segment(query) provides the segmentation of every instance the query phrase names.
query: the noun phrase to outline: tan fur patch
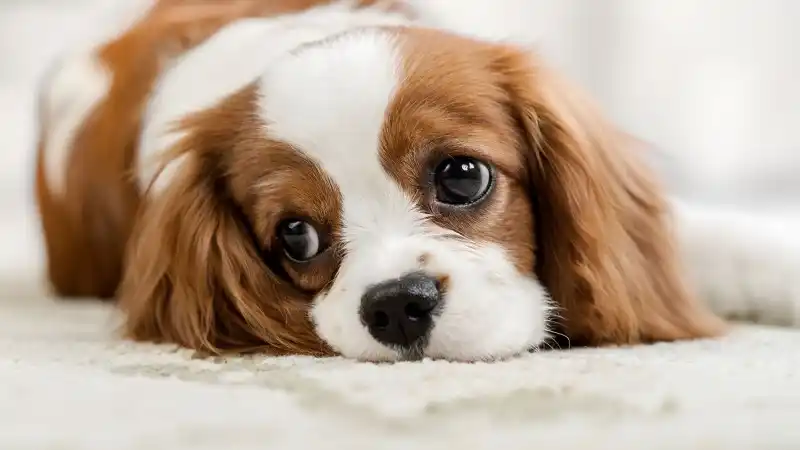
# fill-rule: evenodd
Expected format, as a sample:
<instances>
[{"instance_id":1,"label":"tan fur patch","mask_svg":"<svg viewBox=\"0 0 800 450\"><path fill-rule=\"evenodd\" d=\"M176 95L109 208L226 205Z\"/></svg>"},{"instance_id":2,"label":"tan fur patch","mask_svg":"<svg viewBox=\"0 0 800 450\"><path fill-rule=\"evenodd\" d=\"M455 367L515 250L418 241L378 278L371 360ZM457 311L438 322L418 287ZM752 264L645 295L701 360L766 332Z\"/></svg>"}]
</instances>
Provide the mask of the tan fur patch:
<instances>
[{"instance_id":1,"label":"tan fur patch","mask_svg":"<svg viewBox=\"0 0 800 450\"><path fill-rule=\"evenodd\" d=\"M524 148L530 171L530 197L536 199L538 253L537 274L561 309L561 328L574 344L624 344L714 336L725 330L723 322L707 310L688 289L670 228L667 207L662 189L631 147L630 141L605 120L595 106L573 86L518 49L497 49L492 66L501 74L510 95L510 105L528 142Z\"/></svg>"},{"instance_id":2,"label":"tan fur patch","mask_svg":"<svg viewBox=\"0 0 800 450\"><path fill-rule=\"evenodd\" d=\"M506 249L520 271L527 272L534 266L534 227L532 211L525 185L526 167L524 158L519 151L521 140L520 134L506 107L508 95L503 89L498 75L486 69L491 49L486 45L431 30L404 30L398 37L404 64L404 82L397 91L394 102L390 105L382 140L382 158L386 169L404 189L420 199L421 206L434 216L433 221L446 228L454 230L471 240L498 243ZM495 185L492 195L478 207L468 210L451 210L437 206L432 197L432 187L426 178L437 162L448 156L469 156L496 166Z\"/></svg>"},{"instance_id":3,"label":"tan fur patch","mask_svg":"<svg viewBox=\"0 0 800 450\"><path fill-rule=\"evenodd\" d=\"M164 191L149 197L132 239L125 277L120 290L120 305L127 313L126 334L135 339L173 342L210 353L230 351L262 351L273 354L330 354L329 350L316 335L307 313L314 293L324 288L334 276L339 257L333 249L301 268L282 258L274 230L281 219L289 217L308 218L331 229L337 227L340 208L338 193L315 166L292 149L261 134L263 126L257 119L255 89L250 86L213 108L187 118L182 124L187 136L177 145L164 162L183 155L187 157L176 177Z\"/></svg>"},{"instance_id":4,"label":"tan fur patch","mask_svg":"<svg viewBox=\"0 0 800 450\"><path fill-rule=\"evenodd\" d=\"M437 222L473 240L497 242L507 250L521 272L534 272L560 308L558 328L575 344L622 344L712 336L724 330L723 323L700 305L686 287L668 224L666 207L662 192L621 133L605 122L600 113L571 86L539 64L535 57L513 48L477 42L428 30L404 30L399 37L407 75L388 114L382 149L386 169L408 191L416 195L424 207L430 205L428 185L418 179L438 154L472 156L497 166L497 186L485 205L457 214L428 207Z\"/></svg>"}]
</instances>

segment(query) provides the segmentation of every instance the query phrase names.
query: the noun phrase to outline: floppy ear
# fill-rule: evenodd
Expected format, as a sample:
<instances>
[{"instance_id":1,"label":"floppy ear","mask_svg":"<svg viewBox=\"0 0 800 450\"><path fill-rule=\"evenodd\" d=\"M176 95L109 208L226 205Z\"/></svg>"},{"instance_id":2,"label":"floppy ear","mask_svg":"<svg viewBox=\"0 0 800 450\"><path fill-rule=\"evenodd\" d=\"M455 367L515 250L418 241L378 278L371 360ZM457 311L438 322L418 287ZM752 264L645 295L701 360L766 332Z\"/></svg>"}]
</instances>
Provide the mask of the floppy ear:
<instances>
[{"instance_id":1,"label":"floppy ear","mask_svg":"<svg viewBox=\"0 0 800 450\"><path fill-rule=\"evenodd\" d=\"M264 351L274 354L324 354L325 350L314 332L307 313L308 305L270 270L262 259L256 241L235 202L228 197L217 162L210 155L192 151L209 140L200 136L178 145L188 149L165 190L149 195L133 234L127 257L125 275L120 291L120 306L128 316L124 331L128 337L138 340L173 343L215 355L225 351Z\"/></svg>"},{"instance_id":2,"label":"floppy ear","mask_svg":"<svg viewBox=\"0 0 800 450\"><path fill-rule=\"evenodd\" d=\"M537 222L536 236L538 248L536 273L561 309L559 326L575 345L621 344L713 336L723 331L724 323L698 303L688 289L673 238L666 201L654 177L639 159L636 146L604 120L600 113L575 88L536 63L531 56L509 48L496 63L509 94L511 110L520 124L528 154L530 193Z\"/></svg>"}]
</instances>

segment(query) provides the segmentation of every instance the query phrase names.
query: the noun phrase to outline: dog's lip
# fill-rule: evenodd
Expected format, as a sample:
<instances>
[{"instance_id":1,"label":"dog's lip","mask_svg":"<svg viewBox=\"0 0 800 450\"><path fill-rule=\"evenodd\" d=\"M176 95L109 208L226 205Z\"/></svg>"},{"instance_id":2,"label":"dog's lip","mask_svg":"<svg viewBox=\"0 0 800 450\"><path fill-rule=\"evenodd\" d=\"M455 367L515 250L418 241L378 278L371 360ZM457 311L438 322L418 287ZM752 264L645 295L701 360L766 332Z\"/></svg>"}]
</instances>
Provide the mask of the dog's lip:
<instances>
[{"instance_id":1,"label":"dog's lip","mask_svg":"<svg viewBox=\"0 0 800 450\"><path fill-rule=\"evenodd\" d=\"M415 347L408 349L399 350L400 357L399 355L398 361L407 362L414 362L423 360L425 358L425 354L424 347L419 346L415 346Z\"/></svg>"}]
</instances>

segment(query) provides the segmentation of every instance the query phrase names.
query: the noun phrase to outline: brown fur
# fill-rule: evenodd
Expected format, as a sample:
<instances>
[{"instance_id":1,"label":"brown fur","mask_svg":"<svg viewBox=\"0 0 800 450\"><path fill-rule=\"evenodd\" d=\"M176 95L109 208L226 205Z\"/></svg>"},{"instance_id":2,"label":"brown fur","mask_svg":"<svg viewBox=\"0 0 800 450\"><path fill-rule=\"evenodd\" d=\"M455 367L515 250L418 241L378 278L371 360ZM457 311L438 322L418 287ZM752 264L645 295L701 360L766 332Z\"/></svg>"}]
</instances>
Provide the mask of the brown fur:
<instances>
[{"instance_id":1,"label":"brown fur","mask_svg":"<svg viewBox=\"0 0 800 450\"><path fill-rule=\"evenodd\" d=\"M496 190L485 206L470 212L434 211L436 221L472 239L497 242L507 249L521 271L533 270L560 308L558 327L574 345L623 344L715 336L724 330L723 322L700 305L686 286L670 228L668 213L662 190L633 150L641 150L635 141L612 127L588 100L581 97L576 87L570 85L520 50L479 43L429 30L407 30L403 42L408 80L401 88L387 118L384 148L385 167L409 192L418 193L416 176L436 152L472 155L498 167Z\"/></svg>"},{"instance_id":2,"label":"brown fur","mask_svg":"<svg viewBox=\"0 0 800 450\"><path fill-rule=\"evenodd\" d=\"M323 179L308 171L314 167L292 152L283 152L258 133L260 126L254 113L255 91L249 87L215 108L187 119L181 126L188 133L167 158L187 157L179 173L164 192L148 197L132 239L128 259L130 263L120 290L120 306L128 315L125 334L137 340L172 342L209 353L228 351L264 351L274 354L326 354L330 352L315 334L307 315L310 294L296 287L304 284L317 290L332 277L337 263L332 260L317 263L311 272L316 275L292 274L273 254L273 229L281 217L276 210L266 211L262 202L273 200L268 184L274 174L248 171L247 167L270 168L262 158L284 158L277 171L290 171L293 181ZM320 198L311 197L305 203L302 194L292 197L297 209L313 216ZM317 182L303 189L310 195L325 195ZM338 203L332 202L330 207L338 211ZM337 217L325 211L325 217ZM283 193L291 192L284 185Z\"/></svg>"},{"instance_id":3,"label":"brown fur","mask_svg":"<svg viewBox=\"0 0 800 450\"><path fill-rule=\"evenodd\" d=\"M534 265L535 253L534 219L524 178L526 171L526 161L520 150L520 140L516 124L505 108L506 93L501 86L498 74L484 69L486 53L464 50L465 40L424 30L407 30L401 39L406 81L398 90L387 115L382 141L381 155L385 169L407 192L420 198L420 206L432 214L434 222L445 228L454 230L473 241L497 243L507 250L521 272L529 272ZM427 180L419 180L437 160L449 155L470 156L496 166L496 185L490 197L477 208L464 211L439 207L429 198L432 193ZM485 48L469 41L468 48ZM429 45L435 39L436 46Z\"/></svg>"},{"instance_id":4,"label":"brown fur","mask_svg":"<svg viewBox=\"0 0 800 450\"><path fill-rule=\"evenodd\" d=\"M715 336L724 330L724 323L701 305L687 287L672 233L667 207L661 187L654 182L655 178L632 151L629 141L608 123L588 100L579 95L578 90L518 50L504 49L496 52L491 66L503 76L503 85L509 95L509 106L526 138L531 193L538 221L536 232L540 248L536 274L561 308L561 329L576 345L627 344Z\"/></svg>"}]
</instances>

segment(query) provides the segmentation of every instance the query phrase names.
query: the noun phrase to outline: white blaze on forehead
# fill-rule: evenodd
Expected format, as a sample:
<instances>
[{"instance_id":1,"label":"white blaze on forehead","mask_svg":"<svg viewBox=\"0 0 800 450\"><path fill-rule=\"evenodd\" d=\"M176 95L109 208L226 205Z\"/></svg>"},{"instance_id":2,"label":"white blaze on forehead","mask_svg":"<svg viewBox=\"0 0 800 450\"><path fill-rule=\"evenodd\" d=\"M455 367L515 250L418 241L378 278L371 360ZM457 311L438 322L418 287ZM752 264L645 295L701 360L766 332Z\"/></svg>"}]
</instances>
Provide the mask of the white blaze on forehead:
<instances>
[{"instance_id":1,"label":"white blaze on forehead","mask_svg":"<svg viewBox=\"0 0 800 450\"><path fill-rule=\"evenodd\" d=\"M342 193L343 209L343 231L346 241L370 239L376 233L384 240L395 232L403 236L416 227L421 217L407 197L385 171L380 160L380 137L387 111L400 80L401 62L391 33L373 29L355 31L335 37L331 41L306 48L282 60L267 72L260 81L261 109L270 136L285 141L312 158L333 178Z\"/></svg>"}]
</instances>

